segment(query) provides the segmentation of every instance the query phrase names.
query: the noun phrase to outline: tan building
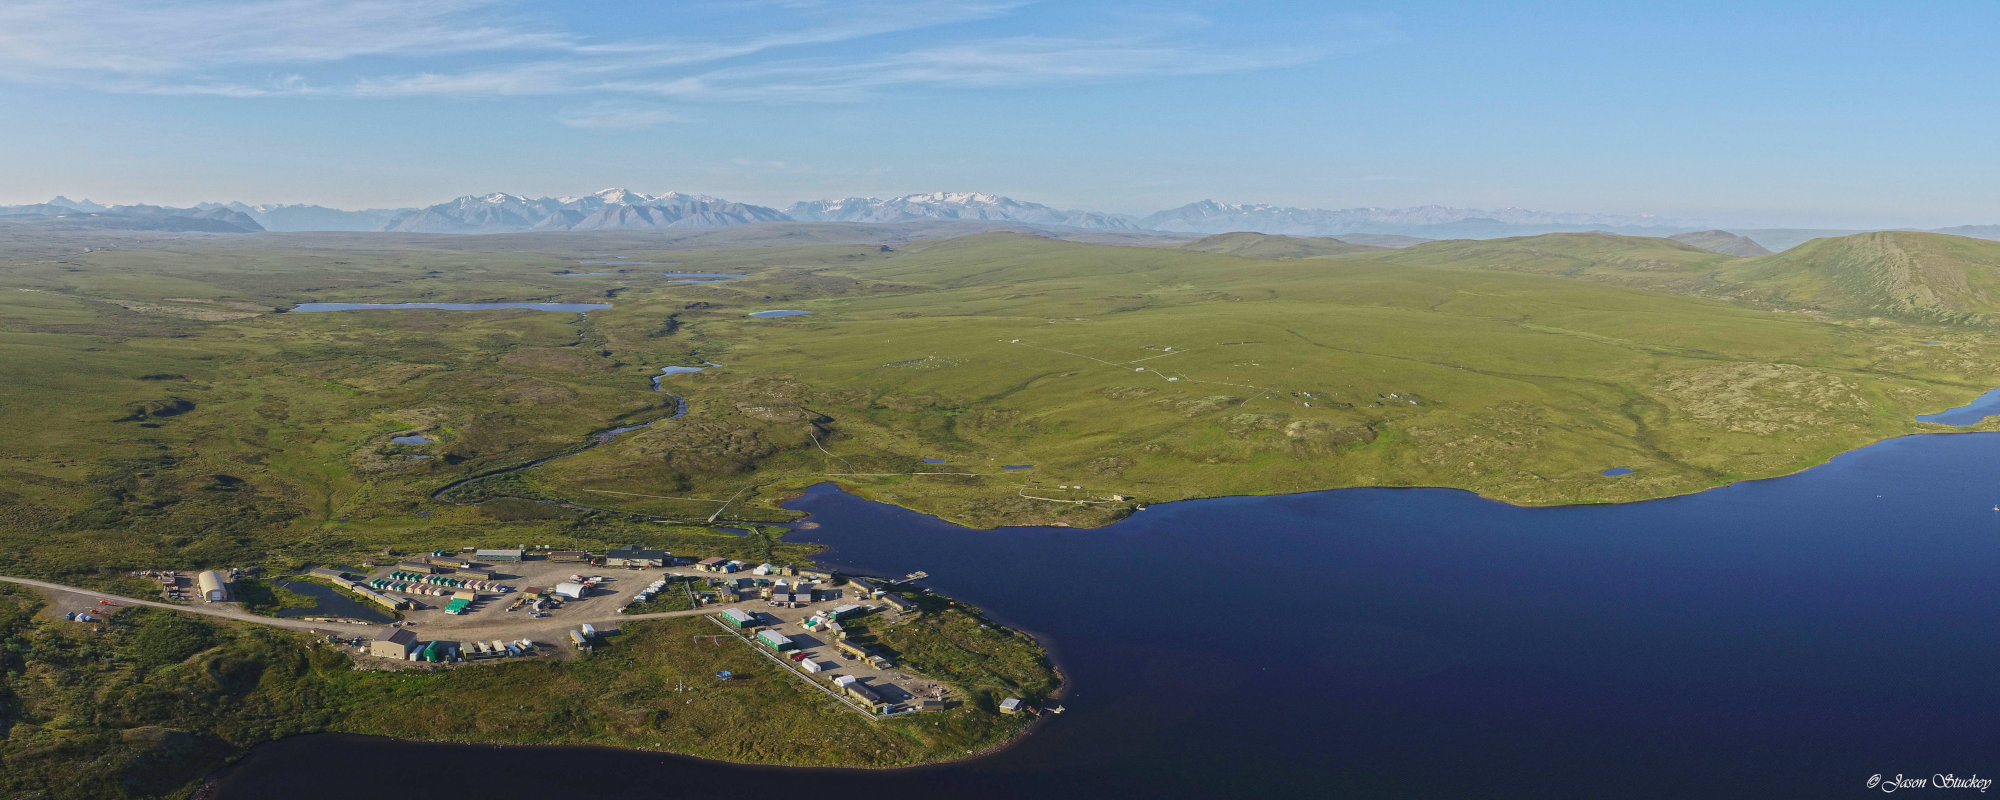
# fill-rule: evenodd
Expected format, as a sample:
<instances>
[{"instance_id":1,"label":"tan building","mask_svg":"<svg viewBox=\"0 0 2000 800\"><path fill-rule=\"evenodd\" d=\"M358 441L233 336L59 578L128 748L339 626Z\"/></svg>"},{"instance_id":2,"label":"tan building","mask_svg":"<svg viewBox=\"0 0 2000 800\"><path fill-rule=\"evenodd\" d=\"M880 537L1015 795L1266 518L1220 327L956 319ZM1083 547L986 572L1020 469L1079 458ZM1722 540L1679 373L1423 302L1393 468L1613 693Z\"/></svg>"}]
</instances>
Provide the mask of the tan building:
<instances>
[{"instance_id":1,"label":"tan building","mask_svg":"<svg viewBox=\"0 0 2000 800\"><path fill-rule=\"evenodd\" d=\"M201 596L206 602L226 602L230 600L229 581L220 571L208 570L198 574L196 578L197 586Z\"/></svg>"},{"instance_id":2,"label":"tan building","mask_svg":"<svg viewBox=\"0 0 2000 800\"><path fill-rule=\"evenodd\" d=\"M408 629L396 629L385 636L374 640L370 645L370 655L402 660L406 659L416 643L416 635Z\"/></svg>"}]
</instances>

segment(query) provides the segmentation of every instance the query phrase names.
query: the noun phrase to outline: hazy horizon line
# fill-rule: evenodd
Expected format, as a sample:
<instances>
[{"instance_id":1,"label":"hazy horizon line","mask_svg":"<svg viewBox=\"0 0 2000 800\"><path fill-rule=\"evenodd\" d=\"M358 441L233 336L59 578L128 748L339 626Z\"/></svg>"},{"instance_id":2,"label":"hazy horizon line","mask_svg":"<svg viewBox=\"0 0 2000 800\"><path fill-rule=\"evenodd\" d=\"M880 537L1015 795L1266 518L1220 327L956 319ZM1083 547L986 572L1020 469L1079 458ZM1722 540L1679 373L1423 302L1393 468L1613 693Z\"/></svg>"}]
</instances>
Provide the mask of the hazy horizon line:
<instances>
[{"instance_id":1,"label":"hazy horizon line","mask_svg":"<svg viewBox=\"0 0 2000 800\"><path fill-rule=\"evenodd\" d=\"M332 205L312 200L254 202L240 199L202 200L181 205L173 201L103 201L84 193L60 192L37 199L9 198L0 207L48 204L58 200L111 207L148 206L168 208L191 208L205 204L257 207L308 206L353 213L418 210L458 200L504 194L528 200L579 199L616 189L651 196L679 194L783 211L794 204L862 199L881 201L936 194L971 194L1042 206L1065 212L1106 214L1136 221L1150 215L1204 202L1233 206L1324 212L1367 211L1398 211L1431 208L1470 212L1522 212L1558 216L1601 217L1607 219L1581 222L1503 223L1522 226L1551 225L1678 229L1721 228L1864 231L1875 230L1929 230L1997 224L1985 222L1867 224L1774 222L1743 215L1692 216L1679 214L1542 208L1518 204L1491 205L1433 202L1403 205L1290 204L1258 201L1219 200L1210 195L1149 211L1117 210L1045 202L1013 194L981 190L939 189L891 194L866 193L811 197L796 196L788 200L742 200L715 193L674 189L656 192L614 186L590 192L546 194L504 191L462 192L443 199L413 204Z\"/></svg>"}]
</instances>

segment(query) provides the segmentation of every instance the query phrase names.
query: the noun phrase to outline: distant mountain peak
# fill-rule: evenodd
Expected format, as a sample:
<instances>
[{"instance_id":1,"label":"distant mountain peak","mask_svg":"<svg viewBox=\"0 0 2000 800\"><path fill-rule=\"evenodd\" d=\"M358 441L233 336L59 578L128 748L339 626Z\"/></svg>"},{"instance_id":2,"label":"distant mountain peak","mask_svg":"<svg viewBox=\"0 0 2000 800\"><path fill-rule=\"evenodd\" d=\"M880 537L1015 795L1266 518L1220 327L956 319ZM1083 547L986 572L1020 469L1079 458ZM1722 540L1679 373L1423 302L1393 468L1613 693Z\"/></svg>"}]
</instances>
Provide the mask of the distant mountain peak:
<instances>
[{"instance_id":1,"label":"distant mountain peak","mask_svg":"<svg viewBox=\"0 0 2000 800\"><path fill-rule=\"evenodd\" d=\"M74 201L61 194L48 201L47 205L71 209L80 212L93 213L106 211L107 207L87 199L80 201Z\"/></svg>"}]
</instances>

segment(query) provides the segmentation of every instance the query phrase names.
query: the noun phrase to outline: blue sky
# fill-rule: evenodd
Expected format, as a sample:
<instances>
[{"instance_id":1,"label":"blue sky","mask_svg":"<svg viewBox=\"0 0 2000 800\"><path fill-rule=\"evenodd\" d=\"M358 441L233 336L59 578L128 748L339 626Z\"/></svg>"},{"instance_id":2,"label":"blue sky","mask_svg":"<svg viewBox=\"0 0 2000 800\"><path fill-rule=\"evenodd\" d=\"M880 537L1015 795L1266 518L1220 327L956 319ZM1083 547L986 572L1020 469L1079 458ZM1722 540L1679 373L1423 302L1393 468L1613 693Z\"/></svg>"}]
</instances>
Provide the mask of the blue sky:
<instances>
[{"instance_id":1,"label":"blue sky","mask_svg":"<svg viewBox=\"0 0 2000 800\"><path fill-rule=\"evenodd\" d=\"M0 19L0 203L38 202L58 193L108 202L314 202L343 207L422 205L467 193L578 194L610 186L705 193L755 203L942 190L981 190L1067 207L1143 213L1199 199L1321 207L1443 205L1650 214L1728 224L1868 226L2000 223L2000 161L1991 144L2000 116L2000 60L1990 42L2000 7L1991 3L1811 4L1024 2L1007 0L525 3L500 0L8 0Z\"/></svg>"}]
</instances>

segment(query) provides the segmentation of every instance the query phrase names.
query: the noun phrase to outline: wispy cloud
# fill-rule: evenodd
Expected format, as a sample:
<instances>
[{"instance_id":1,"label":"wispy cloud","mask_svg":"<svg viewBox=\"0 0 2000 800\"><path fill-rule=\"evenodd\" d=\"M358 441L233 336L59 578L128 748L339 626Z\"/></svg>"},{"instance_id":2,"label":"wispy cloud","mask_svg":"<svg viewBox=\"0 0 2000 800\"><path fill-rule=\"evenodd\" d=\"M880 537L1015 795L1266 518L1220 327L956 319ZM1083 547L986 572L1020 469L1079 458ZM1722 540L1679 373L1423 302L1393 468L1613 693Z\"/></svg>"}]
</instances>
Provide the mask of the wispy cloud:
<instances>
[{"instance_id":1,"label":"wispy cloud","mask_svg":"<svg viewBox=\"0 0 2000 800\"><path fill-rule=\"evenodd\" d=\"M13 0L0 6L0 81L78 85L102 91L246 98L286 96L408 97L429 96L559 96L596 99L559 115L558 122L578 128L634 128L673 120L668 110L632 101L721 102L833 102L858 100L895 87L992 87L1101 82L1260 70L1287 66L1381 44L1390 34L1366 23L1339 22L1304 44L1223 47L1201 42L1202 18L1176 12L1124 18L1109 35L966 37L957 28L929 43L908 44L863 54L813 55L814 47L1010 15L1024 3L1013 0L926 0L859 2L788 0L733 4L737 20L763 21L766 29L709 37L628 35L624 39L586 36L517 10L502 0L142 0Z\"/></svg>"},{"instance_id":2,"label":"wispy cloud","mask_svg":"<svg viewBox=\"0 0 2000 800\"><path fill-rule=\"evenodd\" d=\"M647 128L680 121L680 116L663 107L640 103L602 102L580 108L564 110L557 115L557 121L565 126L589 130L627 130Z\"/></svg>"},{"instance_id":3,"label":"wispy cloud","mask_svg":"<svg viewBox=\"0 0 2000 800\"><path fill-rule=\"evenodd\" d=\"M492 0L425 0L421 2L391 2L387 0L166 0L119 2L112 0L12 0L0 5L0 72L19 78L87 77L164 78L244 65L317 64L371 56L427 57L478 52L573 50L584 43L561 31L539 30L509 16Z\"/></svg>"},{"instance_id":4,"label":"wispy cloud","mask_svg":"<svg viewBox=\"0 0 2000 800\"><path fill-rule=\"evenodd\" d=\"M1002 39L962 42L853 61L820 59L787 61L715 70L664 81L612 81L598 85L596 89L702 100L835 102L859 99L879 90L899 86L962 87L1004 87L1059 83L1073 84L1248 71L1294 65L1324 57L1318 48L1273 47L1254 51L1226 51L1140 40L1013 37Z\"/></svg>"}]
</instances>

